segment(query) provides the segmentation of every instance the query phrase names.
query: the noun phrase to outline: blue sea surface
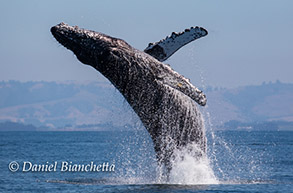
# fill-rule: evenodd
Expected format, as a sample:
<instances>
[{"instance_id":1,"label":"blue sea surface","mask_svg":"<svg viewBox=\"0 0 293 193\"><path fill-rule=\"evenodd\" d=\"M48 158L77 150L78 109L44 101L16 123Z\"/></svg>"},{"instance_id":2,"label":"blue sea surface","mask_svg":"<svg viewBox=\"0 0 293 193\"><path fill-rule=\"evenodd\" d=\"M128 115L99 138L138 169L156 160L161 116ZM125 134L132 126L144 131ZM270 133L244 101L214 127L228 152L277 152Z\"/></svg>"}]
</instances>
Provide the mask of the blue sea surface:
<instances>
[{"instance_id":1,"label":"blue sea surface","mask_svg":"<svg viewBox=\"0 0 293 193\"><path fill-rule=\"evenodd\" d=\"M0 192L185 192L293 192L293 132L287 131L220 131L208 133L208 152L211 166L220 184L207 184L203 185L197 184L190 185L180 184L157 183L157 167L152 142L146 130L137 131L106 131L88 132L84 131L76 132L0 132ZM61 171L61 162L84 165L94 163L98 165L106 163L115 165L115 171L79 171L75 172ZM58 163L56 171L30 171L22 172L24 162L41 165ZM9 165L13 160L19 164L19 170L14 172L9 170ZM14 170L16 166L11 166Z\"/></svg>"}]
</instances>

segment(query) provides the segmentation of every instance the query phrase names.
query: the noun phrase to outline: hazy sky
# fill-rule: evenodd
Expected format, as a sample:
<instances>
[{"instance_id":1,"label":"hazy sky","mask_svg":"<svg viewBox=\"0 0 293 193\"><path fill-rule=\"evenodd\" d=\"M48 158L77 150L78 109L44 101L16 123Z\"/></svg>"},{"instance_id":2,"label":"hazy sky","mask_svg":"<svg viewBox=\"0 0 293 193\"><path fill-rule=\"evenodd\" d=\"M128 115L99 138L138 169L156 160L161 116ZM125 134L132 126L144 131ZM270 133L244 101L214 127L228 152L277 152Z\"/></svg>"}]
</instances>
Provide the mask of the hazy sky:
<instances>
[{"instance_id":1,"label":"hazy sky","mask_svg":"<svg viewBox=\"0 0 293 193\"><path fill-rule=\"evenodd\" d=\"M141 1L137 0L97 1L49 0L51 1L27 0L25 1L1 1L0 12L0 80L19 80L23 81L38 80L54 81L73 80L105 80L99 73L90 67L81 64L71 52L60 46L50 33L50 27L62 22L105 33L112 36L124 39L134 47L143 50L149 43L160 40L175 31L179 32L192 26L201 26L208 30L209 35L184 47L166 61L176 70L188 78L197 86L210 86L235 87L240 85L257 84L270 81L293 82L293 0L239 0L213 1L205 0L199 1L169 0L163 1L153 0Z\"/></svg>"}]
</instances>

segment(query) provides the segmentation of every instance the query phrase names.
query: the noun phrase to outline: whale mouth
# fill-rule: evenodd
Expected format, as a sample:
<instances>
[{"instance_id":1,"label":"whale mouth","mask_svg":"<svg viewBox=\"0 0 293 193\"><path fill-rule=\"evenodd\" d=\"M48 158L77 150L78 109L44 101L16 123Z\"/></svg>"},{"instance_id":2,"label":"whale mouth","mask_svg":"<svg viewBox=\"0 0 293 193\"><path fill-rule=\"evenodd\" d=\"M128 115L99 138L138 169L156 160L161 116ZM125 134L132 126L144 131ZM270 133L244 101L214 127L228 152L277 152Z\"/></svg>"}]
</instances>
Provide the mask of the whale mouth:
<instances>
[{"instance_id":1,"label":"whale mouth","mask_svg":"<svg viewBox=\"0 0 293 193\"><path fill-rule=\"evenodd\" d=\"M64 38L66 34L65 31L67 31L67 29L68 25L64 23L61 23L57 25L52 27L51 28L50 30L52 34L56 39L58 42L63 38Z\"/></svg>"},{"instance_id":2,"label":"whale mouth","mask_svg":"<svg viewBox=\"0 0 293 193\"><path fill-rule=\"evenodd\" d=\"M69 26L69 25L62 22L61 23L56 25L52 27L51 28L50 30L54 37L57 36L57 37L62 34L63 35L68 35L74 31L75 34L80 31L81 33L82 31L83 30L76 26L75 27Z\"/></svg>"},{"instance_id":3,"label":"whale mouth","mask_svg":"<svg viewBox=\"0 0 293 193\"><path fill-rule=\"evenodd\" d=\"M62 23L52 27L51 28L50 30L55 39L66 48L74 51L75 46L76 47L78 47L79 43L77 41L81 36L82 33L80 32L79 34L78 29L80 28L76 27L74 28L62 22Z\"/></svg>"},{"instance_id":4,"label":"whale mouth","mask_svg":"<svg viewBox=\"0 0 293 193\"><path fill-rule=\"evenodd\" d=\"M108 48L110 47L110 43L104 40L106 39L104 35L100 33L89 30L82 29L77 26L71 26L62 22L62 23L52 27L50 30L55 39L62 45L68 49L74 52L77 58L83 63L91 66L95 68L98 62L102 62L103 60L107 58Z\"/></svg>"}]
</instances>

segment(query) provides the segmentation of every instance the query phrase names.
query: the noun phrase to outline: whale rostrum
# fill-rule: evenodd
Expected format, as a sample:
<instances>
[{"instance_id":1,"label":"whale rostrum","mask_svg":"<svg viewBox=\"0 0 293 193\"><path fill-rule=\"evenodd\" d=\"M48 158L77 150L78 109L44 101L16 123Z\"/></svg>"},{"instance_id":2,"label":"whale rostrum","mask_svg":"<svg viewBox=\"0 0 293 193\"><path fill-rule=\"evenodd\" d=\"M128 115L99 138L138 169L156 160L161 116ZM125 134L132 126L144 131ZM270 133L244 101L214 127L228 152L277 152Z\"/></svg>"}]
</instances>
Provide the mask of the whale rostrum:
<instances>
[{"instance_id":1,"label":"whale rostrum","mask_svg":"<svg viewBox=\"0 0 293 193\"><path fill-rule=\"evenodd\" d=\"M139 117L152 138L156 155L159 165L164 165L169 171L172 167L172 158L173 152L187 145L196 143L202 152L206 153L206 141L204 125L197 104L204 106L207 100L203 92L191 84L190 81L175 71L168 65L161 62L165 60L180 48L186 44L194 40L207 35L207 31L199 27L193 27L181 33L174 33L165 39L153 44L149 44L144 52L136 49L131 46L123 40L116 38L97 32L80 28L76 26L71 26L61 23L51 28L51 32L58 42L73 52L81 62L91 66L104 75L121 93Z\"/></svg>"}]
</instances>

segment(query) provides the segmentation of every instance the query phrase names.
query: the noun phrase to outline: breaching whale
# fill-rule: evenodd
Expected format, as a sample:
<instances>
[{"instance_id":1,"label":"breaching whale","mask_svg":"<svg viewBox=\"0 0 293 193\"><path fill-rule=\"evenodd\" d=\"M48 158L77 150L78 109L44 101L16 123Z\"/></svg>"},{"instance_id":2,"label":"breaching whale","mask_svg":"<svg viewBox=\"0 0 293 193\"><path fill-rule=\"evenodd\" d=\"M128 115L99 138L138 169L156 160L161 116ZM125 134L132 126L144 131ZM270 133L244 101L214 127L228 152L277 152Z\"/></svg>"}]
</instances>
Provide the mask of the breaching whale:
<instances>
[{"instance_id":1,"label":"breaching whale","mask_svg":"<svg viewBox=\"0 0 293 193\"><path fill-rule=\"evenodd\" d=\"M169 172L172 167L172 162L173 152L182 148L190 144L196 144L204 154L206 151L206 139L204 126L201 115L196 103L202 106L206 105L206 97L203 92L191 84L190 81L175 71L167 64L162 63L184 45L194 40L207 35L207 31L200 27L193 27L180 33L175 33L156 43L150 43L144 51L137 50L123 40L116 38L97 32L80 28L76 26L73 27L63 23L61 23L51 28L51 32L58 42L73 52L82 63L92 66L106 77L122 94L139 117L152 138L158 164L165 167Z\"/></svg>"}]
</instances>

